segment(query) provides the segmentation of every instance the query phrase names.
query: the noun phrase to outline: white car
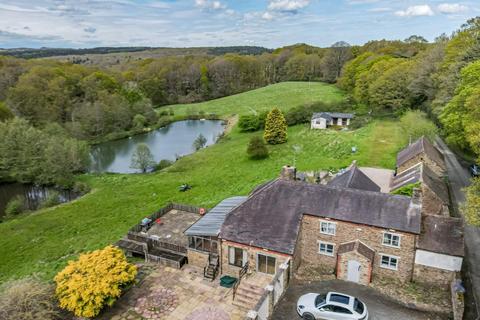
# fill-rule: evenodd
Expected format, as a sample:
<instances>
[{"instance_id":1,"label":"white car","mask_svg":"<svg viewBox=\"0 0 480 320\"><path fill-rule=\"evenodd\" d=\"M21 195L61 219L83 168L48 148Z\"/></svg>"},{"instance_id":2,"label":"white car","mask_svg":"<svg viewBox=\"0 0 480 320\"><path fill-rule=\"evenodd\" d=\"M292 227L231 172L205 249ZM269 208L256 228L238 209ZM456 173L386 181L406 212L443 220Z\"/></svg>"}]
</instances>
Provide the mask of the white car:
<instances>
[{"instance_id":1,"label":"white car","mask_svg":"<svg viewBox=\"0 0 480 320\"><path fill-rule=\"evenodd\" d=\"M368 313L366 305L357 298L345 294L334 292L330 292L326 294L309 293L300 297L297 303L297 312L304 320L317 320L321 319L328 320L368 320Z\"/></svg>"}]
</instances>

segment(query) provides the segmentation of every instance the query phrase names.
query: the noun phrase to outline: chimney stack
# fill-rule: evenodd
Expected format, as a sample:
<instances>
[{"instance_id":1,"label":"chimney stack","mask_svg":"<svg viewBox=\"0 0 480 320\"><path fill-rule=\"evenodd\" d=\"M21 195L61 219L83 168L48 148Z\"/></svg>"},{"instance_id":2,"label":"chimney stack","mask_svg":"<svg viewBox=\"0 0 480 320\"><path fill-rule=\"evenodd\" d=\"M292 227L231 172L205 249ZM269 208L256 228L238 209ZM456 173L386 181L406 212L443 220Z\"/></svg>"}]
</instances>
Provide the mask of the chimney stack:
<instances>
[{"instance_id":1,"label":"chimney stack","mask_svg":"<svg viewBox=\"0 0 480 320\"><path fill-rule=\"evenodd\" d=\"M422 203L422 192L420 188L414 188L412 191L412 198L411 200L412 204L420 206Z\"/></svg>"},{"instance_id":2,"label":"chimney stack","mask_svg":"<svg viewBox=\"0 0 480 320\"><path fill-rule=\"evenodd\" d=\"M288 165L282 167L280 178L284 180L288 180L295 181L296 179L296 168L292 166Z\"/></svg>"}]
</instances>

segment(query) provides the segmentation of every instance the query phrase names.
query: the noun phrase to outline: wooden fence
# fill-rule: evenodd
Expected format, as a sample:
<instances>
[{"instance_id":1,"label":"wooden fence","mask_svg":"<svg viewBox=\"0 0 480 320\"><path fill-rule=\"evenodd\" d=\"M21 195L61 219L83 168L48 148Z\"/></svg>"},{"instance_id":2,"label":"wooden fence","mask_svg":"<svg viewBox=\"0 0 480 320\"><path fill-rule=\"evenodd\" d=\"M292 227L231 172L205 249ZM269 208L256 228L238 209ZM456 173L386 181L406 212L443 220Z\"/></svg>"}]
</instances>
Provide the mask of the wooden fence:
<instances>
[{"instance_id":1,"label":"wooden fence","mask_svg":"<svg viewBox=\"0 0 480 320\"><path fill-rule=\"evenodd\" d=\"M166 207L160 208L160 209L149 216L147 217L153 222L167 213L172 210L177 210L195 213L200 214L203 209L199 207L189 205L174 203L170 203L165 206ZM133 232L134 233L139 233L143 230L144 226L140 223L138 223L138 224L132 227L129 231L129 233ZM202 213L206 213L206 211Z\"/></svg>"}]
</instances>

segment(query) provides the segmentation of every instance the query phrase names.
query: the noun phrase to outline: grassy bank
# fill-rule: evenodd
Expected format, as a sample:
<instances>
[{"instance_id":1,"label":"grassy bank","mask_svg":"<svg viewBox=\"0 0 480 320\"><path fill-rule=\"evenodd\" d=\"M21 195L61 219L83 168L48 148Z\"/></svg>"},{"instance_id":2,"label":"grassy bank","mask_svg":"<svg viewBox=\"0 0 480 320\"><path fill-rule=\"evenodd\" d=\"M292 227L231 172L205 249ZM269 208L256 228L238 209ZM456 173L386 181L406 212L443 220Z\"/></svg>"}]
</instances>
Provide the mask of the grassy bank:
<instances>
[{"instance_id":1,"label":"grassy bank","mask_svg":"<svg viewBox=\"0 0 480 320\"><path fill-rule=\"evenodd\" d=\"M211 207L227 196L247 194L255 185L278 176L281 165L293 162L293 145L300 145L302 151L297 157L297 165L300 170L308 170L345 167L355 158L362 165L393 168L396 151L406 142L396 122L382 120L352 132L322 131L311 131L305 124L289 128L289 140L286 144L269 147L271 154L269 159L258 161L249 160L245 152L247 143L252 134L239 133L237 127L221 142L182 159L165 171L152 174L120 175L109 174L97 176L85 174L78 179L89 183L94 189L91 193L76 201L0 224L0 281L37 272L43 279L51 279L55 273L80 252L102 247L119 239L129 228L147 214L171 201ZM177 187L184 182L193 185L193 189L185 193L178 192ZM358 153L353 156L350 151L352 145L358 146Z\"/></svg>"},{"instance_id":2,"label":"grassy bank","mask_svg":"<svg viewBox=\"0 0 480 320\"><path fill-rule=\"evenodd\" d=\"M182 119L186 116L192 113L196 114L200 111L210 114L214 114L225 119L235 114L241 115L253 112L260 112L272 109L275 106L284 111L306 103L324 102L326 103L339 101L344 98L343 92L335 86L319 82L282 82L254 90L226 97L204 102L191 104L181 104L159 107L157 111L168 109L172 109L175 114L175 118Z\"/></svg>"}]
</instances>

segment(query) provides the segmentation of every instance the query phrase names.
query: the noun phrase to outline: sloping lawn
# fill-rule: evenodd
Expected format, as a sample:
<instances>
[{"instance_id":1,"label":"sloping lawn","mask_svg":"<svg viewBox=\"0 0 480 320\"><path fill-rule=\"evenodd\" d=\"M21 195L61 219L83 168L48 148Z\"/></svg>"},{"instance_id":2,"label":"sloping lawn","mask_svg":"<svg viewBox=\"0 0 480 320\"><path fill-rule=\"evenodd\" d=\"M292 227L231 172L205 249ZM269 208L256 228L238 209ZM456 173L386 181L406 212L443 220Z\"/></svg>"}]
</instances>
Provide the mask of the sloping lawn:
<instances>
[{"instance_id":1,"label":"sloping lawn","mask_svg":"<svg viewBox=\"0 0 480 320\"><path fill-rule=\"evenodd\" d=\"M206 113L213 113L222 117L227 117L235 114L239 115L270 110L275 106L284 111L306 103L312 103L321 101L326 103L340 101L344 98L344 93L334 85L316 82L282 82L254 90L226 97L200 103L188 104L180 104L161 107L156 110L168 109L171 108L175 113L175 117L185 116L190 111L198 112L202 110Z\"/></svg>"},{"instance_id":2,"label":"sloping lawn","mask_svg":"<svg viewBox=\"0 0 480 320\"><path fill-rule=\"evenodd\" d=\"M237 128L219 143L182 159L165 171L152 174L117 175L112 174L79 176L79 180L88 182L94 189L91 193L76 201L5 222L0 224L0 281L35 273L50 281L55 273L80 252L100 248L121 238L134 223L170 201L211 207L226 197L246 194L256 185L278 176L281 166L293 163L293 146L299 146L301 150L297 157L297 167L301 170L313 170L345 167L355 158L361 165L394 168L395 153L407 142L395 121L381 121L352 132L324 131L311 131L305 124L289 128L288 144L269 146L271 154L268 159L258 161L248 160L245 150L249 139L253 134L239 133ZM194 189L184 193L179 192L177 188L181 183L190 183ZM353 156L350 148L355 145L359 151Z\"/></svg>"}]
</instances>

